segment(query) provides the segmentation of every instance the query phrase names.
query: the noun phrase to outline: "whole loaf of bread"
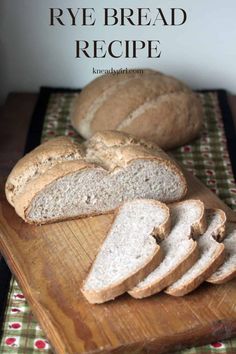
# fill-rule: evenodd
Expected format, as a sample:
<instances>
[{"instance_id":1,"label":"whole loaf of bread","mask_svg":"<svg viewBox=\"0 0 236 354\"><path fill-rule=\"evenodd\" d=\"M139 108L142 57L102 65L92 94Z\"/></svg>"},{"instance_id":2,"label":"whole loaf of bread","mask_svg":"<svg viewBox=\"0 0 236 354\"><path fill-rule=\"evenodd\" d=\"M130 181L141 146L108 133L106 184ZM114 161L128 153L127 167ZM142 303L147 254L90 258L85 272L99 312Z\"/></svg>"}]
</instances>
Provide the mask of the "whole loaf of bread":
<instances>
[{"instance_id":1,"label":"whole loaf of bread","mask_svg":"<svg viewBox=\"0 0 236 354\"><path fill-rule=\"evenodd\" d=\"M141 73L132 73L118 76L106 75L101 76L87 85L75 99L72 106L71 121L74 128L85 138L90 138L93 134L99 130L115 130L130 133L140 138L147 138L155 142L162 148L166 150L182 145L190 141L198 135L201 129L203 116L201 104L196 94L191 91L186 85L172 77L168 76L156 71L146 69Z\"/></svg>"}]
</instances>

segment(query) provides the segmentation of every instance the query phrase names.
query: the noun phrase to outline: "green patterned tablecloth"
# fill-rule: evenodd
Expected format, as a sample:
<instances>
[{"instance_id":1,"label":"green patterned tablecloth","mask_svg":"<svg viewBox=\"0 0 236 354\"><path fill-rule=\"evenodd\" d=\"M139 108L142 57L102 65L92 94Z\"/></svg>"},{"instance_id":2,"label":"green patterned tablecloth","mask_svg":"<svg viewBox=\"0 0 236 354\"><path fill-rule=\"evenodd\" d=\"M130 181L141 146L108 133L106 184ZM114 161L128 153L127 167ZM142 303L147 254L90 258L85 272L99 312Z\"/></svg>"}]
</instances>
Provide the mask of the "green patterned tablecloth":
<instances>
[{"instance_id":1,"label":"green patterned tablecloth","mask_svg":"<svg viewBox=\"0 0 236 354\"><path fill-rule=\"evenodd\" d=\"M181 161L189 171L193 172L197 176L212 190L233 209L236 209L236 187L227 148L227 144L223 126L222 116L218 100L217 92L213 92L199 93L204 109L204 130L200 138L191 144L182 147L175 150L174 154L177 160ZM24 296L15 279L13 278L11 283L5 317L2 338L0 346L0 354L8 353L25 354L52 353L53 352L40 327L35 320ZM73 97L77 93L72 92L68 93L57 93L51 94L44 122L42 137L42 142L60 135L65 135L77 140L81 140L71 126L68 118ZM177 353L185 354L224 353L231 354L236 353L236 339L232 339L203 346L196 348L186 349Z\"/></svg>"}]
</instances>

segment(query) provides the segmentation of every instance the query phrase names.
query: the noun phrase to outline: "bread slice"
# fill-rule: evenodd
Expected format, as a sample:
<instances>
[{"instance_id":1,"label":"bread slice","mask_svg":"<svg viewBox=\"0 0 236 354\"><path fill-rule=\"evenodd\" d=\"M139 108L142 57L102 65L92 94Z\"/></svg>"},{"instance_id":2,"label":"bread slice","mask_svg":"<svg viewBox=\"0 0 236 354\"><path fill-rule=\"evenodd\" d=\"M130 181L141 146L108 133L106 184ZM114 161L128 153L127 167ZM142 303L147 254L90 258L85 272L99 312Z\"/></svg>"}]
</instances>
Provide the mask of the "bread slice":
<instances>
[{"instance_id":1,"label":"bread slice","mask_svg":"<svg viewBox=\"0 0 236 354\"><path fill-rule=\"evenodd\" d=\"M63 220L72 218L111 212L124 202L138 198L155 199L164 202L173 202L183 198L187 190L186 180L177 164L157 146L145 141L140 141L129 135L117 132L108 132L98 133L88 141L82 144L76 144L64 137L53 140L43 144L19 161L9 176L6 185L6 196L17 212L24 220L30 223L41 224Z\"/></svg>"},{"instance_id":2,"label":"bread slice","mask_svg":"<svg viewBox=\"0 0 236 354\"><path fill-rule=\"evenodd\" d=\"M197 242L192 239L191 236L197 236L205 231L206 227L206 221L205 217L204 206L202 202L198 200L189 200L177 203L170 207L171 215L172 228L170 233L166 239L162 241L161 246L164 252L165 256L163 260L157 268L145 278L135 287L128 291L131 296L137 298L141 298L149 296L159 292L175 281L181 276L194 264L197 259L199 254L198 249Z\"/></svg>"},{"instance_id":3,"label":"bread slice","mask_svg":"<svg viewBox=\"0 0 236 354\"><path fill-rule=\"evenodd\" d=\"M215 284L222 284L236 277L236 224L230 223L228 223L226 227L226 237L223 242L225 247L225 251L226 255L224 263L207 279L207 283L208 282Z\"/></svg>"},{"instance_id":4,"label":"bread slice","mask_svg":"<svg viewBox=\"0 0 236 354\"><path fill-rule=\"evenodd\" d=\"M218 242L213 238L219 235L221 239L224 236L225 232L226 215L222 210L217 209L213 210L207 210L207 221L208 225L207 229L203 235L198 239L198 244L200 252L200 256L194 265L181 277L175 282L168 287L165 291L167 294L175 296L182 296L187 294L195 289L213 273L224 261L225 256L223 243Z\"/></svg>"},{"instance_id":5,"label":"bread slice","mask_svg":"<svg viewBox=\"0 0 236 354\"><path fill-rule=\"evenodd\" d=\"M161 249L154 236L162 238L169 233L170 225L170 216L168 207L161 203L151 200L136 200L134 201L125 203L117 212L109 232L102 246L83 285L82 291L84 295L90 303L101 303L112 299L125 292L136 284L159 264L162 259L162 254Z\"/></svg>"}]
</instances>

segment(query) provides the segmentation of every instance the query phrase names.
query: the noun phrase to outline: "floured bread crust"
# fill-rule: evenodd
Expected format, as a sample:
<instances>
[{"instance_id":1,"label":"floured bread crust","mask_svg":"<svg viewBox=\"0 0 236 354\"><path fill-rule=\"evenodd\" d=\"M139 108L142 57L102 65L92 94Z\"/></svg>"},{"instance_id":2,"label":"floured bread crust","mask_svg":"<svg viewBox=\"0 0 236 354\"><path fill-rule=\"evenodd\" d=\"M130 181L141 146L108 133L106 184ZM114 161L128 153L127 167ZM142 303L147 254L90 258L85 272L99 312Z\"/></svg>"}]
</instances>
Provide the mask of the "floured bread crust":
<instances>
[{"instance_id":1,"label":"floured bread crust","mask_svg":"<svg viewBox=\"0 0 236 354\"><path fill-rule=\"evenodd\" d=\"M116 130L133 134L140 138L147 138L155 142L164 149L170 149L188 142L197 136L202 128L203 120L202 106L196 94L191 91L185 84L174 78L153 70L144 69L142 74L133 73L125 75L115 76L104 75L89 83L74 100L73 107L71 114L71 122L75 129L85 138L89 138L96 132L100 130Z\"/></svg>"}]
</instances>

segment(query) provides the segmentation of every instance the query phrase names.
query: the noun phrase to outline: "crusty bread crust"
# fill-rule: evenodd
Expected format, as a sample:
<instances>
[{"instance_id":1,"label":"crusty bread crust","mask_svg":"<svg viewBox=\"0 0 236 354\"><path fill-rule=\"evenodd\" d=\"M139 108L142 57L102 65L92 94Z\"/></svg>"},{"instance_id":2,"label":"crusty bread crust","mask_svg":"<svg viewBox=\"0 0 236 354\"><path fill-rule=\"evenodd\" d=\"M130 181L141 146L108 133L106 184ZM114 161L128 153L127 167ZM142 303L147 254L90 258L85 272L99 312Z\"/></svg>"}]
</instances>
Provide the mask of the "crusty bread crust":
<instances>
[{"instance_id":1,"label":"crusty bread crust","mask_svg":"<svg viewBox=\"0 0 236 354\"><path fill-rule=\"evenodd\" d=\"M162 251L160 246L157 245L157 249L154 255L149 259L147 264L132 274L131 274L125 279L116 284L101 291L89 291L82 288L81 291L85 297L90 303L94 304L98 304L103 303L110 300L114 300L117 296L121 295L133 287L141 281L145 277L157 267L163 259L164 255Z\"/></svg>"},{"instance_id":2,"label":"crusty bread crust","mask_svg":"<svg viewBox=\"0 0 236 354\"><path fill-rule=\"evenodd\" d=\"M221 242L223 241L226 236L226 227L227 217L224 211L220 209L209 209L213 211L211 212L218 211L216 212L220 215L222 222L212 235L212 236L216 241Z\"/></svg>"},{"instance_id":3,"label":"crusty bread crust","mask_svg":"<svg viewBox=\"0 0 236 354\"><path fill-rule=\"evenodd\" d=\"M151 101L147 101L131 114L123 120L117 129L120 131L134 134L138 137L148 137L150 140L155 141L162 147L167 150L176 146L183 145L197 137L202 127L202 120L196 118L202 116L202 108L195 93L179 91L171 93L164 94ZM160 119L160 117L165 117L165 119Z\"/></svg>"},{"instance_id":4,"label":"crusty bread crust","mask_svg":"<svg viewBox=\"0 0 236 354\"><path fill-rule=\"evenodd\" d=\"M190 269L197 260L199 256L199 251L198 247L197 242L191 239L191 237L195 237L201 235L206 230L207 224L205 215L205 211L203 203L199 200L193 200L201 207L201 213L198 221L191 225L191 229L189 235L185 235L190 238L189 242L192 242L191 247L188 254L176 265L174 269L165 274L164 278L157 279L151 283L142 288L137 286L127 292L133 297L139 299L150 296L157 293L166 288L171 284L176 281L189 269ZM180 205L187 202L185 201L177 203L170 204L171 206Z\"/></svg>"},{"instance_id":5,"label":"crusty bread crust","mask_svg":"<svg viewBox=\"0 0 236 354\"><path fill-rule=\"evenodd\" d=\"M202 127L202 121L203 114L201 104L196 94L191 91L185 84L174 78L153 70L144 69L142 74L131 74L116 76L114 77L105 75L100 77L89 83L75 99L73 104L73 108L71 114L71 122L75 129L85 138L90 138L96 131L110 129L134 134L140 137L145 137L158 143L162 148L167 149L182 145L196 137L199 133Z\"/></svg>"},{"instance_id":6,"label":"crusty bread crust","mask_svg":"<svg viewBox=\"0 0 236 354\"><path fill-rule=\"evenodd\" d=\"M27 217L30 210L33 199L50 184L67 175L89 168L98 168L102 169L107 173L116 173L119 169L123 169L136 160L143 160L156 161L160 166L163 165L173 172L174 174L179 176L182 189L183 190L181 198L184 197L187 191L187 184L182 172L176 163L156 145L147 141L139 140L134 137L127 134L117 132L105 131L107 132L98 133L88 141L83 144L76 144L71 142L69 138L63 137L54 139L40 146L27 155L21 160L16 165L9 176L6 185L6 195L18 214L27 222L31 222ZM169 201L176 201L171 195ZM61 220L55 219L53 221L66 220L62 216ZM41 224L44 222L40 221L37 223ZM79 217L84 216L88 215L79 215Z\"/></svg>"},{"instance_id":7,"label":"crusty bread crust","mask_svg":"<svg viewBox=\"0 0 236 354\"><path fill-rule=\"evenodd\" d=\"M55 165L49 170L48 170L43 174L39 175L37 179L34 179L27 183L21 193L15 197L15 209L18 215L23 218L26 222L33 223L27 217L31 209L31 204L33 200L43 189L56 181L60 178L74 173L79 171L83 171L84 169L99 168L97 166L87 163L82 160L76 161L69 161ZM43 225L43 222L38 223Z\"/></svg>"},{"instance_id":8,"label":"crusty bread crust","mask_svg":"<svg viewBox=\"0 0 236 354\"><path fill-rule=\"evenodd\" d=\"M113 169L113 161L110 161L111 157L114 161L115 159L115 164L124 166L133 159L138 157L141 158L154 158L162 160L169 161L176 166L179 166L175 161L156 144L148 140L141 139L137 138L133 135L122 132L112 131L103 131L95 133L93 137L86 141L85 144L87 151L87 157L90 157L92 154L98 160L105 160L104 163L108 162L108 169L111 170Z\"/></svg>"},{"instance_id":9,"label":"crusty bread crust","mask_svg":"<svg viewBox=\"0 0 236 354\"><path fill-rule=\"evenodd\" d=\"M73 105L71 113L71 120L72 124L75 128L86 118L87 114L90 114L99 109L101 103L105 103L107 100L113 98L113 103L115 98L117 95L117 90L120 90L128 86L130 90L132 89L135 84L139 86L139 96L136 89L136 98L137 104L141 104L142 100L143 89L147 96L153 95L153 93L157 95L173 90L185 89L187 87L178 81L170 77L159 72L148 69L145 69L141 77L142 81L140 85L140 74L134 73L128 73L125 77L121 75L116 77L109 75L104 75L97 78L88 84L76 98ZM109 114L114 111L115 105L111 103L104 105ZM122 101L122 106L127 100L127 91L123 89L124 96L121 97ZM91 137L94 132L90 128L88 133L82 135L86 138ZM158 85L153 85L153 76L159 81ZM107 121L107 115L99 116L102 121L104 116ZM113 112L113 116L117 116L117 112ZM115 129L111 127L108 129Z\"/></svg>"},{"instance_id":10,"label":"crusty bread crust","mask_svg":"<svg viewBox=\"0 0 236 354\"><path fill-rule=\"evenodd\" d=\"M174 282L179 278L195 263L199 256L199 250L196 242L192 241L192 245L191 249L186 257L182 259L180 263L175 267L174 271L168 272L165 276L165 277L160 280L148 285L144 288L135 287L127 292L133 297L137 299L139 299L147 297L152 295L158 293L167 287L172 283Z\"/></svg>"},{"instance_id":11,"label":"crusty bread crust","mask_svg":"<svg viewBox=\"0 0 236 354\"><path fill-rule=\"evenodd\" d=\"M166 293L173 296L183 296L189 293L194 290L208 278L219 266L223 264L225 257L224 245L223 244L219 244L219 248L218 248L214 258L210 264L210 266L201 273L202 274L196 277L197 278L192 279L192 281L187 283L185 286L179 289L172 289L171 286L166 289L165 290Z\"/></svg>"},{"instance_id":12,"label":"crusty bread crust","mask_svg":"<svg viewBox=\"0 0 236 354\"><path fill-rule=\"evenodd\" d=\"M14 199L16 195L20 193L23 188L24 188L25 184L36 178L43 173L56 164L70 159L74 159L78 160L84 158L84 150L83 146L72 142L69 138L62 136L50 140L40 145L20 159L14 167L9 176L6 182L5 189L6 196L8 201L11 205L14 205Z\"/></svg>"},{"instance_id":13,"label":"crusty bread crust","mask_svg":"<svg viewBox=\"0 0 236 354\"><path fill-rule=\"evenodd\" d=\"M214 273L216 272L218 268L213 272L210 275L207 279L206 281L213 284L223 284L235 278L236 276L236 263L233 268L232 266L229 270L228 268L228 272L224 272L222 275ZM228 227L233 227L233 230L235 230L235 224L229 223L228 222ZM226 227L226 232L223 238L222 236L220 240L221 242L225 237L227 240L227 229ZM226 254L228 250L226 247L225 252ZM227 262L227 254L226 256L225 262L226 260ZM222 265L224 266L224 262Z\"/></svg>"},{"instance_id":14,"label":"crusty bread crust","mask_svg":"<svg viewBox=\"0 0 236 354\"><path fill-rule=\"evenodd\" d=\"M90 303L96 304L102 303L106 301L112 300L116 297L124 293L132 288L157 267L164 258L164 254L160 246L157 243L155 254L149 257L148 261L139 269L128 276L124 279L119 281L111 286L98 291L90 290L86 290L84 286L86 283L86 279L84 281L81 290L83 294ZM150 203L156 205L162 209L164 209L166 213L166 217L163 223L154 229L152 235L159 240L165 238L169 234L171 225L170 214L169 208L166 205L155 200L145 200L144 198L143 202ZM106 234L109 235L110 230L115 219L119 213L119 212L122 207L122 206L116 209L110 228ZM91 267L90 272L91 272L95 265L96 257ZM128 203L134 203L137 201L133 200L134 201ZM86 278L89 276L88 274Z\"/></svg>"},{"instance_id":15,"label":"crusty bread crust","mask_svg":"<svg viewBox=\"0 0 236 354\"><path fill-rule=\"evenodd\" d=\"M232 272L228 272L228 273L221 276L216 276L210 275L210 276L207 280L207 282L214 284L223 284L235 278L236 276L236 269ZM223 264L223 263L219 265L219 266ZM218 266L217 268L214 270L217 270ZM212 274L214 271L211 273Z\"/></svg>"},{"instance_id":16,"label":"crusty bread crust","mask_svg":"<svg viewBox=\"0 0 236 354\"><path fill-rule=\"evenodd\" d=\"M75 128L75 125L77 121L78 113L81 112L85 112L89 109L91 109L91 107L94 103L94 97L98 97L98 92L100 96L104 94L106 90L107 91L110 91L114 85L114 80L112 76L111 75L107 75L103 77L100 76L91 82L86 86L86 89L84 89L77 95L71 110L71 116L70 116L72 124ZM123 80L122 76L121 75L117 77L117 84ZM129 79L135 77L135 73L130 73L128 76ZM74 119L76 116L76 122ZM81 118L82 120L82 115Z\"/></svg>"}]
</instances>

